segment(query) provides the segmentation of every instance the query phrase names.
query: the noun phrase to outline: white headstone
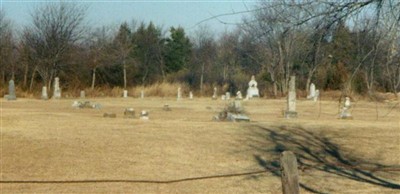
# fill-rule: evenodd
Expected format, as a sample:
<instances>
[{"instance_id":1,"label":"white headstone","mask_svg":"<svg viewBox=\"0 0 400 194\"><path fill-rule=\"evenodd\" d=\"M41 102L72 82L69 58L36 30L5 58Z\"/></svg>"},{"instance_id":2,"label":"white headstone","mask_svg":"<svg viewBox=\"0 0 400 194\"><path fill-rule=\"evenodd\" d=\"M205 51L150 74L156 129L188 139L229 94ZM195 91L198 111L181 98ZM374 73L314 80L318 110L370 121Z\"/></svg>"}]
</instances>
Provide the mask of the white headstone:
<instances>
[{"instance_id":1,"label":"white headstone","mask_svg":"<svg viewBox=\"0 0 400 194\"><path fill-rule=\"evenodd\" d=\"M189 99L192 100L193 98L193 94L191 90L189 93Z\"/></svg>"},{"instance_id":2,"label":"white headstone","mask_svg":"<svg viewBox=\"0 0 400 194\"><path fill-rule=\"evenodd\" d=\"M285 112L285 118L295 118L297 117L296 106L296 93L295 80L295 76L291 76L290 78L289 85L289 90L287 100L287 108Z\"/></svg>"},{"instance_id":3,"label":"white headstone","mask_svg":"<svg viewBox=\"0 0 400 194\"><path fill-rule=\"evenodd\" d=\"M145 120L149 120L149 115L147 111L146 110L142 110L140 114L140 119Z\"/></svg>"},{"instance_id":4,"label":"white headstone","mask_svg":"<svg viewBox=\"0 0 400 194\"><path fill-rule=\"evenodd\" d=\"M57 77L55 77L54 84L53 98L56 99L60 99L61 97L61 90L59 82L59 78Z\"/></svg>"},{"instance_id":5,"label":"white headstone","mask_svg":"<svg viewBox=\"0 0 400 194\"><path fill-rule=\"evenodd\" d=\"M239 100L243 99L241 91L238 91L236 94L236 99L240 99Z\"/></svg>"},{"instance_id":6,"label":"white headstone","mask_svg":"<svg viewBox=\"0 0 400 194\"><path fill-rule=\"evenodd\" d=\"M221 100L226 100L226 96L224 95L222 95L221 98Z\"/></svg>"},{"instance_id":7,"label":"white headstone","mask_svg":"<svg viewBox=\"0 0 400 194\"><path fill-rule=\"evenodd\" d=\"M123 90L123 98L127 98L128 96L128 90Z\"/></svg>"},{"instance_id":8,"label":"white headstone","mask_svg":"<svg viewBox=\"0 0 400 194\"><path fill-rule=\"evenodd\" d=\"M178 87L177 96L177 100L180 100L182 96L181 93L181 89L182 88Z\"/></svg>"},{"instance_id":9,"label":"white headstone","mask_svg":"<svg viewBox=\"0 0 400 194\"><path fill-rule=\"evenodd\" d=\"M318 100L320 92L318 91L320 90L316 90L315 93L315 97L314 95L313 101L316 102Z\"/></svg>"},{"instance_id":10,"label":"white headstone","mask_svg":"<svg viewBox=\"0 0 400 194\"><path fill-rule=\"evenodd\" d=\"M255 97L259 97L259 91L257 87L257 83L255 79L255 76L253 75L252 74L251 81L248 83L249 87L247 90L247 94L246 97L247 99Z\"/></svg>"},{"instance_id":11,"label":"white headstone","mask_svg":"<svg viewBox=\"0 0 400 194\"><path fill-rule=\"evenodd\" d=\"M42 87L42 92L41 99L45 100L49 100L48 99L47 87L45 86Z\"/></svg>"},{"instance_id":12,"label":"white headstone","mask_svg":"<svg viewBox=\"0 0 400 194\"><path fill-rule=\"evenodd\" d=\"M306 97L309 99L313 99L313 101L316 94L316 89L314 84L312 82L310 85L309 91L309 95Z\"/></svg>"},{"instance_id":13,"label":"white headstone","mask_svg":"<svg viewBox=\"0 0 400 194\"><path fill-rule=\"evenodd\" d=\"M226 100L230 100L230 92L226 92L226 95L225 93Z\"/></svg>"},{"instance_id":14,"label":"white headstone","mask_svg":"<svg viewBox=\"0 0 400 194\"><path fill-rule=\"evenodd\" d=\"M81 91L80 92L80 98L85 98L85 91L83 90Z\"/></svg>"},{"instance_id":15,"label":"white headstone","mask_svg":"<svg viewBox=\"0 0 400 194\"><path fill-rule=\"evenodd\" d=\"M213 94L212 99L216 100L218 97L217 91L217 87L214 87L213 92Z\"/></svg>"},{"instance_id":16,"label":"white headstone","mask_svg":"<svg viewBox=\"0 0 400 194\"><path fill-rule=\"evenodd\" d=\"M344 105L342 109L339 117L342 119L353 119L353 117L352 117L350 109L351 109L351 104L350 99L349 97L345 97L345 100Z\"/></svg>"},{"instance_id":17,"label":"white headstone","mask_svg":"<svg viewBox=\"0 0 400 194\"><path fill-rule=\"evenodd\" d=\"M144 91L142 89L141 92L140 98L143 99L144 97Z\"/></svg>"},{"instance_id":18,"label":"white headstone","mask_svg":"<svg viewBox=\"0 0 400 194\"><path fill-rule=\"evenodd\" d=\"M15 85L13 80L10 80L9 83L9 93L7 97L7 100L16 100L16 98Z\"/></svg>"}]
</instances>

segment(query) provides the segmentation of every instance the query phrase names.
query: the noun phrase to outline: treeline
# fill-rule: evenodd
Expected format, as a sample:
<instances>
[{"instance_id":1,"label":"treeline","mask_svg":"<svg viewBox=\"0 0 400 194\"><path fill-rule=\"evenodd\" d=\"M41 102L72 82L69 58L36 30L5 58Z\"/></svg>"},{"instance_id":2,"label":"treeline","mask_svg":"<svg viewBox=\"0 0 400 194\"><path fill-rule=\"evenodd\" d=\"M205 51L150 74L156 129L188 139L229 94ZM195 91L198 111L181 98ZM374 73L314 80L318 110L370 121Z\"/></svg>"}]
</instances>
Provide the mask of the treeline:
<instances>
[{"instance_id":1,"label":"treeline","mask_svg":"<svg viewBox=\"0 0 400 194\"><path fill-rule=\"evenodd\" d=\"M244 91L251 76L255 74L262 96L278 96L286 93L290 75L297 75L297 88L308 91L309 84L313 82L321 90L340 90L347 94L353 92L372 95L377 91L398 93L400 86L400 28L400 2L388 0L350 1L291 1L260 1L259 5L248 11L251 15L238 24L235 30L216 35L205 27L199 27L197 31L189 36L182 27L173 27L165 29L152 23L135 22L123 23L116 29L109 27L91 28L85 25L86 8L74 3L49 3L33 11L31 24L24 27L19 37L4 12L0 12L0 58L1 84L5 87L9 79L14 79L21 89L27 91L39 90L43 86L51 86L53 78L57 76L62 80L62 87L68 89L107 87L126 87L144 86L162 82L183 82L201 93L215 86L219 86L233 93L239 90Z\"/></svg>"}]
</instances>

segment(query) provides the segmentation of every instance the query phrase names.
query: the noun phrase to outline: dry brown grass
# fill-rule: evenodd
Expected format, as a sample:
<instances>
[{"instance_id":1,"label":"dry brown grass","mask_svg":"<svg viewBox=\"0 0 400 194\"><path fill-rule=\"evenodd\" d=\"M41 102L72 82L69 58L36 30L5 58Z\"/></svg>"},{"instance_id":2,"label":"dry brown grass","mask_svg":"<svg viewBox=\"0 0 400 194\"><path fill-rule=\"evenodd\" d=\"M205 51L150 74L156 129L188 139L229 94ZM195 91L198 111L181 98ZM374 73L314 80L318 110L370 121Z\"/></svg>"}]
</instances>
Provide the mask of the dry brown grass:
<instances>
[{"instance_id":1,"label":"dry brown grass","mask_svg":"<svg viewBox=\"0 0 400 194\"><path fill-rule=\"evenodd\" d=\"M363 101L355 103L353 111L354 120L336 120L337 101L322 101L318 103L301 100L297 102L299 118L292 120L283 119L280 113L286 104L283 99L269 100L261 99L243 102L252 122L246 123L211 122L211 117L224 107L226 101L213 101L208 98L196 98L192 101L187 99L177 102L175 97L167 98L157 98L151 97L146 99L100 98L88 99L103 104L102 110L86 109L74 109L70 106L75 99L68 99L44 101L20 98L16 101L1 101L2 114L1 119L1 180L73 180L96 179L135 179L168 180L192 177L241 172L277 167L280 150L293 150L307 169L300 171L300 181L303 185L301 193L309 193L310 189L325 193L398 193L399 189L392 189L400 184L400 173L379 171L386 167L400 167L400 130L399 125L400 107L393 109L392 104L382 103L376 104ZM260 175L190 181L170 184L106 183L30 184L0 184L0 193L281 193L280 179L274 170ZM132 106L138 111L145 109L150 112L150 121L123 118L123 109ZM335 169L330 163L341 163L338 154L342 160L358 167L379 167L376 171L368 170ZM104 112L116 112L118 117L114 119L101 117ZM169 104L173 111L165 112L161 109L165 103ZM318 163L317 158L326 162ZM378 120L376 120L376 110L378 110Z\"/></svg>"}]
</instances>

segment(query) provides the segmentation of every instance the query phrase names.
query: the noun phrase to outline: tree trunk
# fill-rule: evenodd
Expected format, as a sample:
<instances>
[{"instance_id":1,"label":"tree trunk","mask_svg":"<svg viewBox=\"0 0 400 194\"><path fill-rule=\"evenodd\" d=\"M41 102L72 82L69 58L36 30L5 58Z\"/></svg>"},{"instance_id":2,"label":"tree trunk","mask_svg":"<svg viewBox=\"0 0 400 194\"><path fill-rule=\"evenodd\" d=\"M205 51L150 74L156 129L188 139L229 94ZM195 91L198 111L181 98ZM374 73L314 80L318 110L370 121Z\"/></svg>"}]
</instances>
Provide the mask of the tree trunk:
<instances>
[{"instance_id":1,"label":"tree trunk","mask_svg":"<svg viewBox=\"0 0 400 194\"><path fill-rule=\"evenodd\" d=\"M25 66L24 76L23 83L23 87L25 90L27 86L28 72L29 74L28 62Z\"/></svg>"},{"instance_id":2,"label":"tree trunk","mask_svg":"<svg viewBox=\"0 0 400 194\"><path fill-rule=\"evenodd\" d=\"M29 90L31 92L33 87L35 76L36 76L37 66L35 66L32 72L30 83Z\"/></svg>"},{"instance_id":3,"label":"tree trunk","mask_svg":"<svg viewBox=\"0 0 400 194\"><path fill-rule=\"evenodd\" d=\"M124 59L123 64L123 73L124 85L124 89L126 89L127 85L127 77L126 73L127 75L126 70L126 63Z\"/></svg>"},{"instance_id":4,"label":"tree trunk","mask_svg":"<svg viewBox=\"0 0 400 194\"><path fill-rule=\"evenodd\" d=\"M93 68L92 75L92 80L91 89L94 90L95 83L96 79L96 68L97 67Z\"/></svg>"},{"instance_id":5,"label":"tree trunk","mask_svg":"<svg viewBox=\"0 0 400 194\"><path fill-rule=\"evenodd\" d=\"M201 75L200 82L200 91L203 96L203 87L204 75L204 71L205 65L203 62L202 67Z\"/></svg>"}]
</instances>

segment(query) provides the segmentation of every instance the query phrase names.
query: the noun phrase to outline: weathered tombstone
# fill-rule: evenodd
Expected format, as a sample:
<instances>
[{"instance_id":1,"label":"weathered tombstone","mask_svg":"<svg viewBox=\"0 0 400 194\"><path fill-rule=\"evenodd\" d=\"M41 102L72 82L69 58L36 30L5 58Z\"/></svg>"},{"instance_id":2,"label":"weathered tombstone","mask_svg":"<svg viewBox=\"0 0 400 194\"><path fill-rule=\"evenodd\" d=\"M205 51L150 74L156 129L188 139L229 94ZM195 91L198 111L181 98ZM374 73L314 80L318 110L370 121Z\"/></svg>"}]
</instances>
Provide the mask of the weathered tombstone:
<instances>
[{"instance_id":1,"label":"weathered tombstone","mask_svg":"<svg viewBox=\"0 0 400 194\"><path fill-rule=\"evenodd\" d=\"M177 100L181 100L182 95L181 94L181 89L182 88L178 87L177 96Z\"/></svg>"},{"instance_id":2,"label":"weathered tombstone","mask_svg":"<svg viewBox=\"0 0 400 194\"><path fill-rule=\"evenodd\" d=\"M9 93L6 98L8 99L6 100L16 100L16 97L15 84L13 80L10 80L9 82L9 86L8 90L9 88Z\"/></svg>"},{"instance_id":3,"label":"weathered tombstone","mask_svg":"<svg viewBox=\"0 0 400 194\"><path fill-rule=\"evenodd\" d=\"M140 119L145 120L149 120L149 114L146 110L142 110L140 115Z\"/></svg>"},{"instance_id":4,"label":"weathered tombstone","mask_svg":"<svg viewBox=\"0 0 400 194\"><path fill-rule=\"evenodd\" d=\"M218 98L217 89L217 87L214 87L213 92L213 94L212 99L215 100Z\"/></svg>"},{"instance_id":5,"label":"weathered tombstone","mask_svg":"<svg viewBox=\"0 0 400 194\"><path fill-rule=\"evenodd\" d=\"M45 86L43 86L42 89L41 99L45 100L49 100L48 99L47 87Z\"/></svg>"},{"instance_id":6,"label":"weathered tombstone","mask_svg":"<svg viewBox=\"0 0 400 194\"><path fill-rule=\"evenodd\" d=\"M287 118L297 118L296 105L296 93L295 80L295 76L291 76L290 78L289 85L289 90L287 100L287 108L284 114L284 117Z\"/></svg>"},{"instance_id":7,"label":"weathered tombstone","mask_svg":"<svg viewBox=\"0 0 400 194\"><path fill-rule=\"evenodd\" d=\"M226 92L225 97L226 95L226 100L230 100L230 92Z\"/></svg>"},{"instance_id":8,"label":"weathered tombstone","mask_svg":"<svg viewBox=\"0 0 400 194\"><path fill-rule=\"evenodd\" d=\"M166 111L171 111L171 109L168 104L164 104L163 110Z\"/></svg>"},{"instance_id":9,"label":"weathered tombstone","mask_svg":"<svg viewBox=\"0 0 400 194\"><path fill-rule=\"evenodd\" d=\"M243 99L241 91L238 91L236 94L236 99L241 100Z\"/></svg>"},{"instance_id":10,"label":"weathered tombstone","mask_svg":"<svg viewBox=\"0 0 400 194\"><path fill-rule=\"evenodd\" d=\"M290 151L284 151L281 155L280 161L281 169L281 174L282 190L283 194L298 194L299 192L299 181L298 168L296 156Z\"/></svg>"},{"instance_id":11,"label":"weathered tombstone","mask_svg":"<svg viewBox=\"0 0 400 194\"><path fill-rule=\"evenodd\" d=\"M351 109L351 102L349 97L345 97L345 99L344 106L343 106L339 117L341 118L339 119L353 119L353 117L352 117L350 109Z\"/></svg>"},{"instance_id":12,"label":"weathered tombstone","mask_svg":"<svg viewBox=\"0 0 400 194\"><path fill-rule=\"evenodd\" d=\"M144 99L144 91L142 89L141 92L140 98L143 99Z\"/></svg>"},{"instance_id":13,"label":"weathered tombstone","mask_svg":"<svg viewBox=\"0 0 400 194\"><path fill-rule=\"evenodd\" d=\"M247 90L247 94L246 97L247 99L255 97L259 97L259 91L257 87L257 83L255 79L255 76L253 75L252 74L251 81L248 83L249 87Z\"/></svg>"},{"instance_id":14,"label":"weathered tombstone","mask_svg":"<svg viewBox=\"0 0 400 194\"><path fill-rule=\"evenodd\" d=\"M61 97L61 90L59 82L59 78L57 77L55 77L54 83L53 98L54 99L60 99Z\"/></svg>"},{"instance_id":15,"label":"weathered tombstone","mask_svg":"<svg viewBox=\"0 0 400 194\"><path fill-rule=\"evenodd\" d=\"M126 108L124 112L124 117L127 118L135 118L135 112L134 108Z\"/></svg>"},{"instance_id":16,"label":"weathered tombstone","mask_svg":"<svg viewBox=\"0 0 400 194\"><path fill-rule=\"evenodd\" d=\"M314 84L312 83L311 82L309 89L309 96L308 94L307 99L314 99L314 98L316 94L316 89Z\"/></svg>"},{"instance_id":17,"label":"weathered tombstone","mask_svg":"<svg viewBox=\"0 0 400 194\"><path fill-rule=\"evenodd\" d=\"M192 100L193 98L193 94L191 90L189 93L189 99Z\"/></svg>"},{"instance_id":18,"label":"weathered tombstone","mask_svg":"<svg viewBox=\"0 0 400 194\"><path fill-rule=\"evenodd\" d=\"M313 100L315 103L318 99L320 94L319 90L316 90L315 92L315 96L314 96Z\"/></svg>"},{"instance_id":19,"label":"weathered tombstone","mask_svg":"<svg viewBox=\"0 0 400 194\"><path fill-rule=\"evenodd\" d=\"M127 98L128 96L128 90L123 90L123 98Z\"/></svg>"},{"instance_id":20,"label":"weathered tombstone","mask_svg":"<svg viewBox=\"0 0 400 194\"><path fill-rule=\"evenodd\" d=\"M248 122L250 121L250 119L245 113L244 115L244 110L241 104L241 102L240 100L236 100L232 102L231 102L225 107L223 111L218 114L218 115L213 117L213 120L220 121L226 121L239 122L243 121Z\"/></svg>"},{"instance_id":21,"label":"weathered tombstone","mask_svg":"<svg viewBox=\"0 0 400 194\"><path fill-rule=\"evenodd\" d=\"M116 118L116 114L114 113L105 113L104 112L103 117L108 118Z\"/></svg>"},{"instance_id":22,"label":"weathered tombstone","mask_svg":"<svg viewBox=\"0 0 400 194\"><path fill-rule=\"evenodd\" d=\"M80 98L84 99L85 97L85 91L83 90L81 91L80 92Z\"/></svg>"},{"instance_id":23,"label":"weathered tombstone","mask_svg":"<svg viewBox=\"0 0 400 194\"><path fill-rule=\"evenodd\" d=\"M226 100L226 96L224 95L222 95L221 98L221 100Z\"/></svg>"}]
</instances>

